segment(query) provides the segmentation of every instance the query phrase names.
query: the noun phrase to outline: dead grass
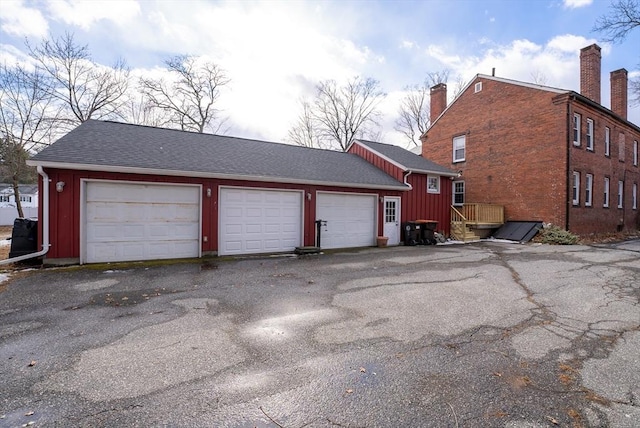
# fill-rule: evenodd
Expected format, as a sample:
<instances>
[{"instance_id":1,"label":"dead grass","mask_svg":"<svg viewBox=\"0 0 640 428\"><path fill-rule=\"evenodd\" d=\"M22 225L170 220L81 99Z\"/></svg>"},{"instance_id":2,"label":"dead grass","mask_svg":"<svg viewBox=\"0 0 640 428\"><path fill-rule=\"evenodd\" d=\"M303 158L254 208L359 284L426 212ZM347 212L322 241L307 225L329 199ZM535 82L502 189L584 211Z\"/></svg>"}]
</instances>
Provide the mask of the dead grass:
<instances>
[{"instance_id":1,"label":"dead grass","mask_svg":"<svg viewBox=\"0 0 640 428\"><path fill-rule=\"evenodd\" d=\"M636 231L615 232L611 233L586 235L582 236L581 235L578 243L584 245L603 243L621 242L630 239L635 239L640 238L640 230L634 230Z\"/></svg>"}]
</instances>

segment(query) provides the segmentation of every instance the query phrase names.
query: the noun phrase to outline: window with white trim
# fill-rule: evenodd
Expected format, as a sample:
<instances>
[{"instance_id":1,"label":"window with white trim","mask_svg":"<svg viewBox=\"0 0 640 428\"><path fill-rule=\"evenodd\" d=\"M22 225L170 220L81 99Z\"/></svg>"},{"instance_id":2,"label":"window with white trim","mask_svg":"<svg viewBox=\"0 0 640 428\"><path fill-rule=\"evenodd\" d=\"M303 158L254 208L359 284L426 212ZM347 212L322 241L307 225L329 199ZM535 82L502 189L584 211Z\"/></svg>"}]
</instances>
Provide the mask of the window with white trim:
<instances>
[{"instance_id":1,"label":"window with white trim","mask_svg":"<svg viewBox=\"0 0 640 428\"><path fill-rule=\"evenodd\" d=\"M20 202L32 202L32 197L30 196L19 196Z\"/></svg>"},{"instance_id":2,"label":"window with white trim","mask_svg":"<svg viewBox=\"0 0 640 428\"><path fill-rule=\"evenodd\" d=\"M465 161L466 151L466 135L462 135L453 138L453 163L458 162Z\"/></svg>"},{"instance_id":3,"label":"window with white trim","mask_svg":"<svg viewBox=\"0 0 640 428\"><path fill-rule=\"evenodd\" d=\"M428 193L439 194L440 192L440 176L427 175L427 191Z\"/></svg>"},{"instance_id":4,"label":"window with white trim","mask_svg":"<svg viewBox=\"0 0 640 428\"><path fill-rule=\"evenodd\" d=\"M482 82L477 82L474 86L474 93L478 93L478 92L482 91Z\"/></svg>"},{"instance_id":5,"label":"window with white trim","mask_svg":"<svg viewBox=\"0 0 640 428\"><path fill-rule=\"evenodd\" d=\"M618 196L617 207L619 208L623 208L623 198L624 182L621 180L619 180L618 185Z\"/></svg>"},{"instance_id":6,"label":"window with white trim","mask_svg":"<svg viewBox=\"0 0 640 428\"><path fill-rule=\"evenodd\" d=\"M465 185L465 181L454 181L453 184L453 205L458 206L460 206L464 204Z\"/></svg>"},{"instance_id":7,"label":"window with white trim","mask_svg":"<svg viewBox=\"0 0 640 428\"><path fill-rule=\"evenodd\" d=\"M0 195L0 202L10 202L10 196L8 195Z\"/></svg>"},{"instance_id":8,"label":"window with white trim","mask_svg":"<svg viewBox=\"0 0 640 428\"><path fill-rule=\"evenodd\" d=\"M588 117L587 121L587 125L586 144L586 149L592 151L594 150L594 121Z\"/></svg>"},{"instance_id":9,"label":"window with white trim","mask_svg":"<svg viewBox=\"0 0 640 428\"><path fill-rule=\"evenodd\" d=\"M573 119L573 144L576 146L580 146L580 128L581 118L580 114L575 113Z\"/></svg>"},{"instance_id":10,"label":"window with white trim","mask_svg":"<svg viewBox=\"0 0 640 428\"><path fill-rule=\"evenodd\" d=\"M579 201L580 179L580 173L575 171L573 173L573 184L572 201L574 206L575 206L579 205Z\"/></svg>"},{"instance_id":11,"label":"window with white trim","mask_svg":"<svg viewBox=\"0 0 640 428\"><path fill-rule=\"evenodd\" d=\"M633 164L634 166L638 166L638 141L636 140L634 140L633 145Z\"/></svg>"},{"instance_id":12,"label":"window with white trim","mask_svg":"<svg viewBox=\"0 0 640 428\"><path fill-rule=\"evenodd\" d=\"M610 156L610 129L609 127L605 127L605 139L604 144L605 152L605 156Z\"/></svg>"},{"instance_id":13,"label":"window with white trim","mask_svg":"<svg viewBox=\"0 0 640 428\"><path fill-rule=\"evenodd\" d=\"M637 183L633 183L632 196L632 209L635 210L637 209L637 191L638 187Z\"/></svg>"},{"instance_id":14,"label":"window with white trim","mask_svg":"<svg viewBox=\"0 0 640 428\"><path fill-rule=\"evenodd\" d=\"M608 208L609 206L609 195L610 189L609 191L610 185L610 181L609 177L605 177L604 180L604 194L603 207Z\"/></svg>"},{"instance_id":15,"label":"window with white trim","mask_svg":"<svg viewBox=\"0 0 640 428\"><path fill-rule=\"evenodd\" d=\"M585 206L592 206L593 184L593 175L591 174L586 174L585 191Z\"/></svg>"}]
</instances>

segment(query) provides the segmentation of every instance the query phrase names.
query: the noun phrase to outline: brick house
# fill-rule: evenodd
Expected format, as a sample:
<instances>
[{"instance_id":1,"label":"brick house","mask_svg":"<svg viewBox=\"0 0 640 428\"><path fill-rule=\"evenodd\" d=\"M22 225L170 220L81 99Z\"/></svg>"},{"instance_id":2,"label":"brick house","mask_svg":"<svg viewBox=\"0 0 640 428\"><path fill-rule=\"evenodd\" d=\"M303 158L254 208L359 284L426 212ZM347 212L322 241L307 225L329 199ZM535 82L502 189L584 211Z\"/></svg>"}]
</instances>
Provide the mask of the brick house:
<instances>
[{"instance_id":1,"label":"brick house","mask_svg":"<svg viewBox=\"0 0 640 428\"><path fill-rule=\"evenodd\" d=\"M580 50L580 93L535 84L478 74L447 107L446 102L446 84L440 84L431 88L431 125L421 138L423 155L437 163L460 172L460 178L452 182L452 206L460 206L466 203L485 203L503 205L505 220L547 221L580 235L637 229L640 224L638 205L638 186L640 182L638 159L640 128L627 120L627 71L622 69L611 72L611 110L601 105L600 92L601 58L600 47L594 44Z\"/></svg>"}]
</instances>

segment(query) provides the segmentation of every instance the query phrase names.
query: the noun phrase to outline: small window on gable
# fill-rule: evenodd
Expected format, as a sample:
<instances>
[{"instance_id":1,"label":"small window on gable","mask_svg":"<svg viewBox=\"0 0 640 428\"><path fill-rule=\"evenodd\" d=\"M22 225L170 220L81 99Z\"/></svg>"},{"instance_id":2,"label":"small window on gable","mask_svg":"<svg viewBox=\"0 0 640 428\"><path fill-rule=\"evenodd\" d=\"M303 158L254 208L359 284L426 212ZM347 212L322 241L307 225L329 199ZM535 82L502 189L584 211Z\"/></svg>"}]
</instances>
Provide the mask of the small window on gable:
<instances>
[{"instance_id":1,"label":"small window on gable","mask_svg":"<svg viewBox=\"0 0 640 428\"><path fill-rule=\"evenodd\" d=\"M587 119L587 124L586 145L586 149L592 151L594 150L594 121L591 119Z\"/></svg>"},{"instance_id":2,"label":"small window on gable","mask_svg":"<svg viewBox=\"0 0 640 428\"><path fill-rule=\"evenodd\" d=\"M427 178L427 191L428 193L439 194L440 192L440 176L436 176L428 175Z\"/></svg>"},{"instance_id":3,"label":"small window on gable","mask_svg":"<svg viewBox=\"0 0 640 428\"><path fill-rule=\"evenodd\" d=\"M604 143L605 147L605 156L610 156L610 129L611 128L607 127L605 129L605 139Z\"/></svg>"},{"instance_id":4,"label":"small window on gable","mask_svg":"<svg viewBox=\"0 0 640 428\"><path fill-rule=\"evenodd\" d=\"M572 202L574 206L575 206L579 205L579 201L580 181L580 173L575 171L573 173L573 183Z\"/></svg>"},{"instance_id":5,"label":"small window on gable","mask_svg":"<svg viewBox=\"0 0 640 428\"><path fill-rule=\"evenodd\" d=\"M576 146L580 146L580 136L581 118L580 114L575 113L573 119L573 144Z\"/></svg>"},{"instance_id":6,"label":"small window on gable","mask_svg":"<svg viewBox=\"0 0 640 428\"><path fill-rule=\"evenodd\" d=\"M453 162L460 162L465 160L466 152L466 135L462 135L453 138Z\"/></svg>"},{"instance_id":7,"label":"small window on gable","mask_svg":"<svg viewBox=\"0 0 640 428\"><path fill-rule=\"evenodd\" d=\"M482 82L477 82L474 87L474 93L478 93L478 92L482 91Z\"/></svg>"}]
</instances>

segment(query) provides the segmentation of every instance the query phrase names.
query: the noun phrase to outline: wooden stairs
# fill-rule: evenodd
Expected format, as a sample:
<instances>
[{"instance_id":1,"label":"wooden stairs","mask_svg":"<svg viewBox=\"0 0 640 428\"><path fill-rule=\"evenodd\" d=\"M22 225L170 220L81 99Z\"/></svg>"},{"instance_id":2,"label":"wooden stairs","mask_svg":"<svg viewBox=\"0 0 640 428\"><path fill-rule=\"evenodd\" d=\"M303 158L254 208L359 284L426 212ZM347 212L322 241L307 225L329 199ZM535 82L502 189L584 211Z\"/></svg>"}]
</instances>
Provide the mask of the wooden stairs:
<instances>
[{"instance_id":1,"label":"wooden stairs","mask_svg":"<svg viewBox=\"0 0 640 428\"><path fill-rule=\"evenodd\" d=\"M504 207L500 205L488 204L469 203L458 206L451 206L451 212L450 235L452 239L464 242L475 241L488 237L494 229L498 228L504 224Z\"/></svg>"}]
</instances>

